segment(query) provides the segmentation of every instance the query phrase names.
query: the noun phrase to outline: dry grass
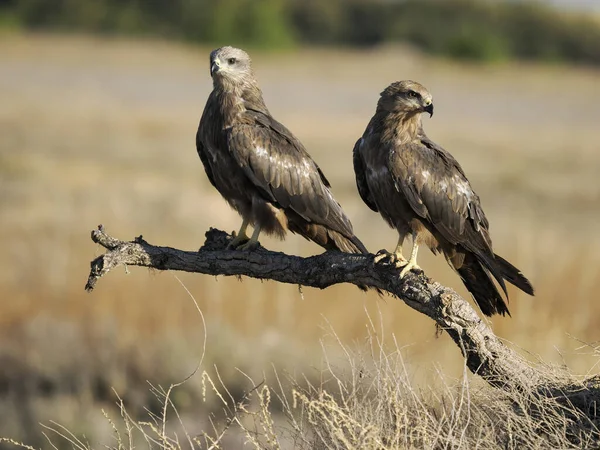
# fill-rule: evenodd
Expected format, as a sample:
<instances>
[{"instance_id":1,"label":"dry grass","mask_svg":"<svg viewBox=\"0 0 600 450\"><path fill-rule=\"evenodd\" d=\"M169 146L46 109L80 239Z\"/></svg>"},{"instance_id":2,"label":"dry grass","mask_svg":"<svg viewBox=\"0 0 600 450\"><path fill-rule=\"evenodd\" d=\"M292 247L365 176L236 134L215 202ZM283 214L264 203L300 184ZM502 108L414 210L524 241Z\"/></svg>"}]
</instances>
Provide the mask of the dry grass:
<instances>
[{"instance_id":1,"label":"dry grass","mask_svg":"<svg viewBox=\"0 0 600 450\"><path fill-rule=\"evenodd\" d=\"M599 437L597 425L573 407L560 405L554 400L541 397L535 393L522 391L502 392L470 377L465 365L459 378L451 379L443 374L442 370L437 371L435 387L422 385L411 376L403 351L392 335L392 342L384 343L382 330L377 330L372 322L367 348L353 351L337 341L347 359L339 366L350 369L341 370L335 365L328 366L328 374L334 381L325 389L321 386L312 386L294 392L295 405L299 406L314 439L307 448L340 449L358 448L373 449L448 449L586 448L597 447ZM564 381L572 376L563 370L546 366L544 370L558 380Z\"/></svg>"},{"instance_id":2,"label":"dry grass","mask_svg":"<svg viewBox=\"0 0 600 450\"><path fill-rule=\"evenodd\" d=\"M167 386L186 377L199 361L203 333L194 304L172 274L135 271L107 276L91 297L83 292L89 260L96 254L87 233L101 221L114 236L126 238L142 234L151 242L187 248L198 248L209 225L231 230L239 227L239 219L208 185L193 146L193 137L210 85L206 66L207 50L156 43L65 37L6 35L0 43L0 257L0 290L3 299L0 311L0 434L36 443L37 422L55 419L77 433L105 442L109 428L98 411L113 404L112 386L122 395L132 416L157 406L145 383ZM542 67L525 65L467 66L429 59L396 47L359 52L323 50L255 56L256 70L271 111L303 140L332 182L335 193L353 221L357 233L373 251L394 245L395 234L360 202L354 185L350 154L354 140L361 134L382 88L393 79L415 78L430 88L436 101L436 116L424 124L430 135L458 157L479 193L488 214L497 251L521 268L538 288L535 299L511 291L511 319L493 319L498 334L545 360L570 366L576 373L595 371L596 355L578 342L597 342L600 241L596 232L600 208L598 106L598 72L566 67ZM435 338L434 325L399 303L342 286L320 291L249 280L217 279L182 274L181 279L198 300L207 322L206 371L218 369L227 388L242 392L234 366L258 380L273 362L279 372L306 373L325 364L319 343L325 323L335 329L341 342L363 342L368 336L364 312L382 311L383 328L403 346L407 372L416 387L439 386L436 366L460 380L463 369L458 352L447 338ZM193 380L177 391L174 402L182 413L204 418L219 402L201 403L202 383ZM458 289L461 283L441 259L424 253L420 261L431 276ZM284 243L264 238L265 246L305 255L321 250L292 235ZM308 377L312 383L320 379L317 371Z\"/></svg>"},{"instance_id":3,"label":"dry grass","mask_svg":"<svg viewBox=\"0 0 600 450\"><path fill-rule=\"evenodd\" d=\"M240 370L237 376L244 391L236 394L224 382L220 373L194 373L187 379L166 389L152 386L150 391L160 406L155 412L149 411L142 419L132 415L121 398L117 395L118 415L102 411L111 430L112 440L106 448L117 450L132 450L136 448L185 449L229 449L244 441L245 447L257 449L337 449L499 449L596 448L600 442L599 426L575 408L531 392L516 391L502 392L469 377L466 365L459 379L450 379L440 370L435 375L438 387L424 387L414 380L404 358L404 352L392 334L390 343L384 342L380 316L376 327L367 314L368 339L364 346L345 346L332 329L323 355L326 363L318 385L306 379L282 378L275 368L268 383L256 381ZM173 400L176 394L193 376L201 381L203 403L215 401L221 413L208 415L202 426L193 431L188 427L196 422L180 414ZM79 450L92 450L100 446L77 435L58 422L43 426L45 439L55 448L65 446ZM547 375L563 382L574 378L562 369L545 366ZM32 450L31 446L9 439L0 440L16 446ZM328 353L335 348L341 357L332 359Z\"/></svg>"}]
</instances>

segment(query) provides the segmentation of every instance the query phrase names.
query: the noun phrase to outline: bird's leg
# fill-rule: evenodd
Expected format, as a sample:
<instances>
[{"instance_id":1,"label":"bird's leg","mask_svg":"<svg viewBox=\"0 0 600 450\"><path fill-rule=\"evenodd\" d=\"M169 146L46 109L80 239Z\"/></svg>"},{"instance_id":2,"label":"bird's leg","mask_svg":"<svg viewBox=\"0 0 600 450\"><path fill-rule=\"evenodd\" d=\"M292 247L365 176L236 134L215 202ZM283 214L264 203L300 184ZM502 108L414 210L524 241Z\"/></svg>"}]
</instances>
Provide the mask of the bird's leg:
<instances>
[{"instance_id":1,"label":"bird's leg","mask_svg":"<svg viewBox=\"0 0 600 450\"><path fill-rule=\"evenodd\" d=\"M249 239L246 233L247 228L249 224L249 220L244 218L241 226L239 231L229 243L226 249L233 249L237 248L241 244L246 243Z\"/></svg>"},{"instance_id":2,"label":"bird's leg","mask_svg":"<svg viewBox=\"0 0 600 450\"><path fill-rule=\"evenodd\" d=\"M413 243L411 254L409 261L405 263L404 267L400 273L400 278L402 278L410 271L414 269L421 270L421 269L417 264L417 255L418 251L417 234L413 231L412 238L412 245Z\"/></svg>"},{"instance_id":3,"label":"bird's leg","mask_svg":"<svg viewBox=\"0 0 600 450\"><path fill-rule=\"evenodd\" d=\"M395 263L396 267L401 267L405 265L406 265L407 261L405 257L403 256L402 249L404 239L404 235L402 233L399 237L398 242L396 248L394 252Z\"/></svg>"},{"instance_id":4,"label":"bird's leg","mask_svg":"<svg viewBox=\"0 0 600 450\"><path fill-rule=\"evenodd\" d=\"M256 249L259 245L258 238L261 230L260 226L256 225L254 229L253 233L249 241L237 247L238 250L246 251L250 251Z\"/></svg>"},{"instance_id":5,"label":"bird's leg","mask_svg":"<svg viewBox=\"0 0 600 450\"><path fill-rule=\"evenodd\" d=\"M394 253L391 253L383 249L381 250L375 255L374 262L378 263L384 260L388 260L390 264L393 264L397 267L403 267L407 262L405 258L402 253L402 247L404 239L404 234L399 234L399 238Z\"/></svg>"}]
</instances>

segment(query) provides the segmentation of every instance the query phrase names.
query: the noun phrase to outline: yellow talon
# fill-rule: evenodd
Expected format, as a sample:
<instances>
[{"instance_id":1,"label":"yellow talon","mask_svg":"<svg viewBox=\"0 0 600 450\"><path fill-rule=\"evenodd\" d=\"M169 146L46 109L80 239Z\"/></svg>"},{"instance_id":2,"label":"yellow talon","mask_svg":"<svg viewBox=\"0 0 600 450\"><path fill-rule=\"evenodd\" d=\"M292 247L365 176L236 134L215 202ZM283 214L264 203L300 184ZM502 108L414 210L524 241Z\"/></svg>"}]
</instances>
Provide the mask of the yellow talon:
<instances>
[{"instance_id":1,"label":"yellow talon","mask_svg":"<svg viewBox=\"0 0 600 450\"><path fill-rule=\"evenodd\" d=\"M230 250L238 248L242 244L248 241L249 239L246 233L247 228L249 224L248 220L244 219L240 229L233 239L231 240L227 246L227 249Z\"/></svg>"},{"instance_id":2,"label":"yellow talon","mask_svg":"<svg viewBox=\"0 0 600 450\"><path fill-rule=\"evenodd\" d=\"M389 264L394 264L396 268L400 268L407 264L407 260L402 253L402 248L404 237L403 235L400 235L397 245L393 253L388 252L385 250L381 250L375 255L374 259L374 263L379 263L387 259Z\"/></svg>"},{"instance_id":3,"label":"yellow talon","mask_svg":"<svg viewBox=\"0 0 600 450\"><path fill-rule=\"evenodd\" d=\"M260 226L256 226L250 239L245 243L237 247L237 250L246 251L251 251L256 249L260 244L259 245L258 239L260 232Z\"/></svg>"}]
</instances>

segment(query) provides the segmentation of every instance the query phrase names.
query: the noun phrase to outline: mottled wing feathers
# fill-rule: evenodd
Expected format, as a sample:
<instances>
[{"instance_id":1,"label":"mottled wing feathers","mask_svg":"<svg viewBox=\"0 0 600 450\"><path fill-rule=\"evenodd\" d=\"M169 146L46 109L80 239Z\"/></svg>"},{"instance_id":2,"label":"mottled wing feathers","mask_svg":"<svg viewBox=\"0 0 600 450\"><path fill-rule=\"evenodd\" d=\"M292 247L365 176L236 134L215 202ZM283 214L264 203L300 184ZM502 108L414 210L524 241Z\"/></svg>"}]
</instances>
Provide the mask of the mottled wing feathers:
<instances>
[{"instance_id":1,"label":"mottled wing feathers","mask_svg":"<svg viewBox=\"0 0 600 450\"><path fill-rule=\"evenodd\" d=\"M227 132L227 143L230 152L244 172L265 198L282 208L292 210L307 221L318 223L349 237L353 235L351 223L333 197L328 188L329 184L319 168L296 138L282 125L274 119L261 111L247 110L239 123L232 126Z\"/></svg>"},{"instance_id":2,"label":"mottled wing feathers","mask_svg":"<svg viewBox=\"0 0 600 450\"><path fill-rule=\"evenodd\" d=\"M408 143L390 152L389 169L394 179L396 189L403 194L417 215L429 221L442 236L452 244L460 244L467 249L476 253L491 254L491 241L487 229L489 225L481 207L479 197L472 189L459 164L450 154L427 139Z\"/></svg>"},{"instance_id":3,"label":"mottled wing feathers","mask_svg":"<svg viewBox=\"0 0 600 450\"><path fill-rule=\"evenodd\" d=\"M465 189L459 189L459 193L463 193L463 198L469 198L472 200L467 203L468 217L470 218L476 231L485 230L486 234L489 227L489 223L481 207L479 196L473 191L467 178L461 166L454 158L451 154L425 136L421 136L420 143L435 153L444 163L445 167L454 172L456 182L458 187L465 186ZM491 242L488 234L485 235L486 239L491 249Z\"/></svg>"},{"instance_id":4,"label":"mottled wing feathers","mask_svg":"<svg viewBox=\"0 0 600 450\"><path fill-rule=\"evenodd\" d=\"M269 115L268 111L263 111L260 109L255 109L248 105L246 105L247 110L245 114L246 121L248 121L250 125L257 125L277 134L286 141L289 145L293 147L305 157L309 159L315 166L323 184L327 187L331 186L324 174L318 166L312 159L301 143L286 127Z\"/></svg>"},{"instance_id":5,"label":"mottled wing feathers","mask_svg":"<svg viewBox=\"0 0 600 450\"><path fill-rule=\"evenodd\" d=\"M488 230L489 224L481 207L479 197L473 190L460 165L449 153L426 138L421 139L405 144L390 153L389 169L394 178L396 189L403 194L417 215L429 222L441 236L453 245L458 245L477 256L480 263L495 277L505 294L506 290L503 274L495 262L491 239Z\"/></svg>"},{"instance_id":6,"label":"mottled wing feathers","mask_svg":"<svg viewBox=\"0 0 600 450\"><path fill-rule=\"evenodd\" d=\"M208 159L209 157L204 146L202 142L200 132L200 128L196 134L196 146L198 154L201 160L208 178L212 185L216 187L213 173Z\"/></svg>"},{"instance_id":7,"label":"mottled wing feathers","mask_svg":"<svg viewBox=\"0 0 600 450\"><path fill-rule=\"evenodd\" d=\"M353 162L357 188L362 199L372 211L378 212L378 208L371 192L369 188L365 171L366 169L361 153L361 146L363 145L364 139L360 138L356 143L353 150Z\"/></svg>"}]
</instances>

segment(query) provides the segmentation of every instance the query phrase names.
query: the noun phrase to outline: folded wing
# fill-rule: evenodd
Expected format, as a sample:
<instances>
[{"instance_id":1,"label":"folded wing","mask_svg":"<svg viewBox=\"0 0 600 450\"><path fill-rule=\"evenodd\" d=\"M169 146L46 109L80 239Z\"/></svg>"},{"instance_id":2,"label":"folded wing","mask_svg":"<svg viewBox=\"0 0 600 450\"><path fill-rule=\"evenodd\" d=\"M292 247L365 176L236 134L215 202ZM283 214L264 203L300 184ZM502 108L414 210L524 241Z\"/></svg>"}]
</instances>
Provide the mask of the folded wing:
<instances>
[{"instance_id":1,"label":"folded wing","mask_svg":"<svg viewBox=\"0 0 600 450\"><path fill-rule=\"evenodd\" d=\"M239 123L228 129L227 140L229 150L246 175L259 190L261 194L269 201L284 209L290 209L307 221L323 225L348 237L353 237L352 225L339 204L333 197L329 188L330 184L318 166L312 159L298 140L281 124L264 112L248 109Z\"/></svg>"}]
</instances>

